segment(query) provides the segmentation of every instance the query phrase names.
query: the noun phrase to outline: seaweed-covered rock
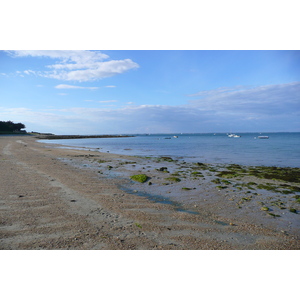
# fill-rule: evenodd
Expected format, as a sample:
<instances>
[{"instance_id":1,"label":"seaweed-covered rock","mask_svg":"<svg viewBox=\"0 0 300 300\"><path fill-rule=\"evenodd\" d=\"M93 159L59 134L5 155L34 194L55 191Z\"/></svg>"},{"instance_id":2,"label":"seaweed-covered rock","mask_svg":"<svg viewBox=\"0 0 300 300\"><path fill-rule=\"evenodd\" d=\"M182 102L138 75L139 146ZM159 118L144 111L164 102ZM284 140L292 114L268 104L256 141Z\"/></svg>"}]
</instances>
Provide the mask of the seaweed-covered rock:
<instances>
[{"instance_id":1,"label":"seaweed-covered rock","mask_svg":"<svg viewBox=\"0 0 300 300\"><path fill-rule=\"evenodd\" d=\"M132 180L142 183L146 182L149 178L147 175L143 174L136 174L138 175L134 175L130 177Z\"/></svg>"}]
</instances>

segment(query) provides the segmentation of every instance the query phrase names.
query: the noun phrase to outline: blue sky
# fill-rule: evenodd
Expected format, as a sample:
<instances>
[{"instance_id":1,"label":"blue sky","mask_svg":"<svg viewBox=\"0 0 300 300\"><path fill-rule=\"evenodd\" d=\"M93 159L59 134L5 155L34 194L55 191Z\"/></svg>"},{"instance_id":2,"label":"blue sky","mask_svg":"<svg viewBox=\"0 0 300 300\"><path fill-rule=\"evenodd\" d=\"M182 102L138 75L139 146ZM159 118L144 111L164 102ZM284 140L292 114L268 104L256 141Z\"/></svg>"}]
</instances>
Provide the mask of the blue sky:
<instances>
[{"instance_id":1,"label":"blue sky","mask_svg":"<svg viewBox=\"0 0 300 300\"><path fill-rule=\"evenodd\" d=\"M300 51L266 51L176 50L116 50L112 51L64 50L19 51L0 51L0 120L10 120L24 123L28 131L50 132L58 134L119 134L123 133L232 132L300 131Z\"/></svg>"}]
</instances>

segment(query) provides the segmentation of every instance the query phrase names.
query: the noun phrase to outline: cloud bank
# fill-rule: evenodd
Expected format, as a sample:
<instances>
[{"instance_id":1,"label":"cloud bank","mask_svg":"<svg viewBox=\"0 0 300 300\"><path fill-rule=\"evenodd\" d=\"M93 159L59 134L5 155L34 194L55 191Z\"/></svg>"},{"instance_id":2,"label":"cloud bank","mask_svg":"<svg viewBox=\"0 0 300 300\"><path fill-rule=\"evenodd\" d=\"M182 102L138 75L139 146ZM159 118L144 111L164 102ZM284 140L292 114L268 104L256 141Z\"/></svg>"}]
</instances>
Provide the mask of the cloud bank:
<instances>
[{"instance_id":1,"label":"cloud bank","mask_svg":"<svg viewBox=\"0 0 300 300\"><path fill-rule=\"evenodd\" d=\"M232 131L239 132L300 131L300 82L284 84L263 86L252 88L225 88L198 93L189 97L198 97L198 99L191 100L185 105L179 106L157 105L142 105L138 106L128 105L121 108L110 109L106 108L91 108L77 107L65 109L50 109L38 112L25 108L0 108L2 118L15 116L16 120L29 124L33 131L39 131L43 129L49 132L67 134L153 133L165 133L182 132L186 133L199 132L227 132Z\"/></svg>"},{"instance_id":2,"label":"cloud bank","mask_svg":"<svg viewBox=\"0 0 300 300\"><path fill-rule=\"evenodd\" d=\"M56 59L56 63L47 66L45 67L51 71L43 71L25 70L24 74L28 75L33 74L38 76L66 81L75 81L82 82L93 81L114 76L139 67L139 65L130 59L116 60L108 60L109 56L98 51L76 50L72 51L58 50L18 50L16 51L6 51L9 55L16 58L25 57L42 57Z\"/></svg>"},{"instance_id":3,"label":"cloud bank","mask_svg":"<svg viewBox=\"0 0 300 300\"><path fill-rule=\"evenodd\" d=\"M218 114L243 116L246 118L250 116L258 118L262 118L266 116L289 114L299 114L300 108L300 82L295 82L291 83L263 86L252 88L225 88L201 92L189 96L200 96L200 99L192 100L189 103L190 106L203 111L210 111Z\"/></svg>"}]
</instances>

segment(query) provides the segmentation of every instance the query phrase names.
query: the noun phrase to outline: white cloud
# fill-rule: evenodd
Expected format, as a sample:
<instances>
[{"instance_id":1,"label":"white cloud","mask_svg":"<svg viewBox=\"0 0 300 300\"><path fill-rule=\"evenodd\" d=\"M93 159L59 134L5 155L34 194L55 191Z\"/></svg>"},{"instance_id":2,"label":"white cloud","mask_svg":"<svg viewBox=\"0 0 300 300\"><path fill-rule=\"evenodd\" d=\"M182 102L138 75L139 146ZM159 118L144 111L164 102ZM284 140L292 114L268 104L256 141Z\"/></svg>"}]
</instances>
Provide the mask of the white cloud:
<instances>
[{"instance_id":1,"label":"white cloud","mask_svg":"<svg viewBox=\"0 0 300 300\"><path fill-rule=\"evenodd\" d=\"M53 59L57 59L64 64L68 62L74 62L78 64L83 64L96 61L100 61L109 58L109 56L98 51L75 50L17 50L13 51L6 51L13 57L24 57L28 56L37 57L49 57Z\"/></svg>"},{"instance_id":2,"label":"white cloud","mask_svg":"<svg viewBox=\"0 0 300 300\"><path fill-rule=\"evenodd\" d=\"M99 88L97 87L87 87L77 86L71 85L61 84L54 87L57 89L89 89L94 90Z\"/></svg>"},{"instance_id":3,"label":"white cloud","mask_svg":"<svg viewBox=\"0 0 300 300\"><path fill-rule=\"evenodd\" d=\"M300 82L285 84L264 86L236 91L228 88L228 92L210 91L208 96L195 100L184 106L150 105L130 105L120 108L89 108L79 107L60 109L50 109L42 111L35 111L24 108L0 108L1 118L9 119L31 125L30 130L37 131L45 130L49 132L66 134L129 133L158 132L217 132L242 131L300 131ZM104 102L111 102L116 100L104 100Z\"/></svg>"},{"instance_id":4,"label":"white cloud","mask_svg":"<svg viewBox=\"0 0 300 300\"><path fill-rule=\"evenodd\" d=\"M263 117L269 115L288 113L294 114L300 112L300 82L293 82L293 83L269 85L252 88L236 89L225 88L208 91L204 91L190 96L202 96L202 98L195 100L191 100L189 105L203 111L210 111L218 114L231 115L243 115L246 117L251 115L252 119L254 116Z\"/></svg>"},{"instance_id":5,"label":"white cloud","mask_svg":"<svg viewBox=\"0 0 300 300\"><path fill-rule=\"evenodd\" d=\"M111 103L118 102L118 100L105 100L103 101L98 101L96 102L103 103Z\"/></svg>"},{"instance_id":6,"label":"white cloud","mask_svg":"<svg viewBox=\"0 0 300 300\"><path fill-rule=\"evenodd\" d=\"M121 74L131 69L137 68L139 66L130 59L126 59L124 60L119 60L117 61L113 60L105 62L90 64L85 65L85 68L81 68L73 71L64 71L56 72L58 71L48 72L44 72L43 76L45 77L68 81L77 81L82 82L89 81L93 81L97 79L100 79L115 76L113 75Z\"/></svg>"},{"instance_id":7,"label":"white cloud","mask_svg":"<svg viewBox=\"0 0 300 300\"><path fill-rule=\"evenodd\" d=\"M45 66L49 69L53 69L50 71L36 72L32 70L28 70L24 71L26 75L33 74L47 78L51 78L68 81L77 81L81 82L92 81L121 74L131 69L135 69L139 67L139 65L130 59L103 61L108 59L109 56L98 51L74 50L67 51L63 50L18 50L16 51L6 51L13 57L24 57L28 56L35 57L47 57L53 59L58 59L57 63Z\"/></svg>"},{"instance_id":8,"label":"white cloud","mask_svg":"<svg viewBox=\"0 0 300 300\"><path fill-rule=\"evenodd\" d=\"M85 100L83 101L88 102L103 103L111 103L118 102L118 100L105 100L101 101L91 100Z\"/></svg>"},{"instance_id":9,"label":"white cloud","mask_svg":"<svg viewBox=\"0 0 300 300\"><path fill-rule=\"evenodd\" d=\"M26 70L23 72L27 75L31 75L30 74L36 75L37 73L35 71L31 70ZM18 74L18 71L17 72Z\"/></svg>"}]
</instances>

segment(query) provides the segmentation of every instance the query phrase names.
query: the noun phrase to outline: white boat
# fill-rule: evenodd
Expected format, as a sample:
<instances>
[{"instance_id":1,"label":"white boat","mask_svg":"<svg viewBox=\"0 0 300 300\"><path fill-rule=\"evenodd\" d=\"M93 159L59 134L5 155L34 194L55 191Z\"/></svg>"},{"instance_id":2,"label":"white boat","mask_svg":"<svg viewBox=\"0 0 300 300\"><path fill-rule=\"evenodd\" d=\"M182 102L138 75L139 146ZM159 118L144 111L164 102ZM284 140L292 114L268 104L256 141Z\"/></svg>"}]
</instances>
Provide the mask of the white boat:
<instances>
[{"instance_id":1,"label":"white boat","mask_svg":"<svg viewBox=\"0 0 300 300\"><path fill-rule=\"evenodd\" d=\"M258 139L269 139L269 136L258 136Z\"/></svg>"},{"instance_id":2,"label":"white boat","mask_svg":"<svg viewBox=\"0 0 300 300\"><path fill-rule=\"evenodd\" d=\"M239 138L242 136L235 134L228 134L228 137L233 138L231 137L235 138Z\"/></svg>"},{"instance_id":3,"label":"white boat","mask_svg":"<svg viewBox=\"0 0 300 300\"><path fill-rule=\"evenodd\" d=\"M172 137L177 138L179 137L175 135L175 136Z\"/></svg>"}]
</instances>

